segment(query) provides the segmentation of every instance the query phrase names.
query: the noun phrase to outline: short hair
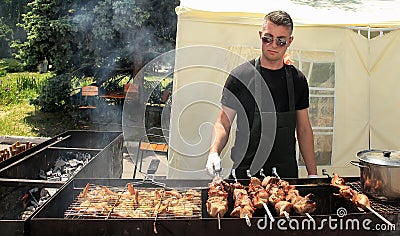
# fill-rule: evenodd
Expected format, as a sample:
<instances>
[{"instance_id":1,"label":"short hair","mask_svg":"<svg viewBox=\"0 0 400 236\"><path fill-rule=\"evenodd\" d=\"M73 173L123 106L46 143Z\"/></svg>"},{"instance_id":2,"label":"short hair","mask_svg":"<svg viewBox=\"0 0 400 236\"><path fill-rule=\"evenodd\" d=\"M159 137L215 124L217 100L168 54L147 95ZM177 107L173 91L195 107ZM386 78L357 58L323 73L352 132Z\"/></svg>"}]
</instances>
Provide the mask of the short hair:
<instances>
[{"instance_id":1,"label":"short hair","mask_svg":"<svg viewBox=\"0 0 400 236\"><path fill-rule=\"evenodd\" d=\"M267 21L269 21L279 26L286 26L290 28L291 34L293 31L293 22L291 17L288 13L284 11L279 10L277 11L273 11L269 13L265 16L263 21L262 30L265 30L266 25Z\"/></svg>"}]
</instances>

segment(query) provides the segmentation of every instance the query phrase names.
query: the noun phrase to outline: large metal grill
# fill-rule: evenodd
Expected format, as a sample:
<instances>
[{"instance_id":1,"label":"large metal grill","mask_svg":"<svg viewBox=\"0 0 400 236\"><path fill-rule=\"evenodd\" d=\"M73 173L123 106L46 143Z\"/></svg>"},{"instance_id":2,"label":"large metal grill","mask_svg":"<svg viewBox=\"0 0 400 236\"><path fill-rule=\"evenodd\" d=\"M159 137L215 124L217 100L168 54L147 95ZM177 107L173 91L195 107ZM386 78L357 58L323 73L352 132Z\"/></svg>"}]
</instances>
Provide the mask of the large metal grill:
<instances>
[{"instance_id":1,"label":"large metal grill","mask_svg":"<svg viewBox=\"0 0 400 236\"><path fill-rule=\"evenodd\" d=\"M247 224L246 220L228 216L233 208L233 200L228 195L228 213L219 220L208 215L206 207L209 180L159 180L160 185L148 181L121 179L81 179L75 178L70 181L40 210L32 218L29 225L31 235L73 235L77 234L118 235L154 235L156 231L160 235L266 235L279 235L284 232L293 235L316 234L323 235L337 235L344 232L338 228L332 231L325 222L329 219L339 222L344 221L343 226L348 221L363 221L364 219L371 220L375 223L382 223L382 221L369 212L356 207L352 202L335 195L336 188L329 185L329 179L290 179L288 183L294 183L301 194L314 193L317 204L317 210L310 215L317 227L325 226L321 229L313 231L306 229L281 231L278 227L281 223L288 228L291 221L302 223L311 221L307 216L291 215L289 220L284 217L279 217L271 210L275 218L275 222L271 222L266 215L264 209L257 209L250 220L251 226ZM117 214L118 206L122 204L120 195L127 191L127 186L130 182L138 190L150 192L165 188L169 190L173 189L178 190L181 195L192 189L201 192L201 212L197 212L193 217L180 217L175 214L168 214L156 216L152 211L147 215L132 217L127 213L130 209L138 209L139 205L131 204L124 208L126 212L121 211ZM110 190L119 194L117 198L110 197L108 202L101 206L105 209L91 211L87 214L76 211L71 211L71 208L81 207L83 198L79 203L79 198L88 182L92 184L88 190L106 186ZM346 235L375 235L376 231L352 230ZM346 208L347 215L343 217L338 215L337 210ZM392 214L390 220L397 223L397 214ZM360 179L354 177L354 180L346 180L346 184ZM248 181L240 181L243 185L248 186ZM52 229L43 233L43 228Z\"/></svg>"},{"instance_id":2,"label":"large metal grill","mask_svg":"<svg viewBox=\"0 0 400 236\"><path fill-rule=\"evenodd\" d=\"M0 209L0 226L2 234L7 235L29 235L29 223L32 214L42 207L44 202L69 180L74 177L86 177L119 178L122 173L122 155L123 137L120 131L113 132L91 131L69 131L54 138L50 139L27 150L7 160L0 163ZM75 160L68 158L59 158L73 156ZM61 170L67 170L66 174Z\"/></svg>"},{"instance_id":3,"label":"large metal grill","mask_svg":"<svg viewBox=\"0 0 400 236\"><path fill-rule=\"evenodd\" d=\"M193 189L173 189L169 190L164 188L156 188L130 187L112 187L92 184L87 186L75 199L64 214L64 218L69 219L100 219L119 218L123 219L142 218L197 218L201 217L201 191Z\"/></svg>"}]
</instances>

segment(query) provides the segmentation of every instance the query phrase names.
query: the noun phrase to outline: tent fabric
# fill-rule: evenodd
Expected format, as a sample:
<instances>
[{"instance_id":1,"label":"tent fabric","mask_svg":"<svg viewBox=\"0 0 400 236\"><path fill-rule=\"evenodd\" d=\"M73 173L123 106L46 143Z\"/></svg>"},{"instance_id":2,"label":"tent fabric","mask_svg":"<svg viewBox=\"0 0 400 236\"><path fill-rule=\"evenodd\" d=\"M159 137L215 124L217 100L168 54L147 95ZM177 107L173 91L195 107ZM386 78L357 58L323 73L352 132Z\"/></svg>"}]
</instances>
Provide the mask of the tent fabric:
<instances>
[{"instance_id":1,"label":"tent fabric","mask_svg":"<svg viewBox=\"0 0 400 236\"><path fill-rule=\"evenodd\" d=\"M361 150L372 148L400 149L396 136L400 128L396 122L398 116L396 106L400 98L398 91L400 84L397 80L396 71L390 68L400 62L400 57L397 53L400 49L399 37L400 31L394 30L369 40L346 26L371 26L398 28L400 23L385 4L374 8L378 13L384 11L388 13L374 17L365 9L365 5L351 17L349 12L337 9L329 11L303 6L295 6L289 1L269 2L259 1L208 1L181 0L181 4L176 10L178 17L173 97L172 103L168 178L186 178L190 179L209 178L205 170L208 151L211 141L212 126L219 111L222 89L229 71L236 66L259 55L261 46L258 34L265 12L277 9L287 10L294 19L294 41L288 51L293 59L334 63L334 87L314 91L318 93L329 93L326 100L332 101L334 116L325 122L332 123L327 129L314 130L315 135L328 135L333 133L331 144L332 151L329 163L318 166L318 173L325 169L330 173L337 173L344 176L359 176L359 169L350 164L349 160L357 160L356 153ZM224 175L227 176L232 164L229 157L235 134L233 129L227 146L222 152ZM318 122L324 121L322 117L311 117L315 113L310 113L310 118ZM306 171L304 167L300 167L300 177L306 177ZM235 3L242 3L241 8L235 7Z\"/></svg>"}]
</instances>

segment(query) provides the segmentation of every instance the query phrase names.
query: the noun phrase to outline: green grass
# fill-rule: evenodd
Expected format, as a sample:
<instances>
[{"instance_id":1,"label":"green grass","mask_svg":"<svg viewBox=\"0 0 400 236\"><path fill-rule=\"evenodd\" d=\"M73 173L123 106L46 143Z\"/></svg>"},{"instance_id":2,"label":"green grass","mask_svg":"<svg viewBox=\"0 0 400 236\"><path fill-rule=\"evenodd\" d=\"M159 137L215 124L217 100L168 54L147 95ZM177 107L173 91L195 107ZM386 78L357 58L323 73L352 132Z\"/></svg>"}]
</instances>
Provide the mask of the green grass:
<instances>
[{"instance_id":1,"label":"green grass","mask_svg":"<svg viewBox=\"0 0 400 236\"><path fill-rule=\"evenodd\" d=\"M68 130L79 129L84 129L88 127L77 127L75 122L72 122L71 115L64 112L49 113L40 111L30 104L30 100L36 98L39 94L42 86L46 79L52 76L50 73L43 74L35 73L10 73L0 77L0 136L18 136L41 137L53 137ZM161 87L164 88L173 81L171 77L166 77L161 82ZM149 77L146 76L146 81L156 81L161 79L156 76ZM125 80L120 83L126 83Z\"/></svg>"},{"instance_id":2,"label":"green grass","mask_svg":"<svg viewBox=\"0 0 400 236\"><path fill-rule=\"evenodd\" d=\"M2 106L0 108L0 136L18 136L41 137L53 137L68 130L75 129L73 122L63 113L46 113L38 111L35 111L35 107L27 102L22 102L16 105Z\"/></svg>"},{"instance_id":3,"label":"green grass","mask_svg":"<svg viewBox=\"0 0 400 236\"><path fill-rule=\"evenodd\" d=\"M0 78L0 136L19 136L42 137L53 137L67 130L74 129L74 122L71 122L71 119L62 112L56 113L46 113L36 110L34 106L30 104L30 100L37 97L41 90L42 83L52 74L26 73L10 73Z\"/></svg>"}]
</instances>

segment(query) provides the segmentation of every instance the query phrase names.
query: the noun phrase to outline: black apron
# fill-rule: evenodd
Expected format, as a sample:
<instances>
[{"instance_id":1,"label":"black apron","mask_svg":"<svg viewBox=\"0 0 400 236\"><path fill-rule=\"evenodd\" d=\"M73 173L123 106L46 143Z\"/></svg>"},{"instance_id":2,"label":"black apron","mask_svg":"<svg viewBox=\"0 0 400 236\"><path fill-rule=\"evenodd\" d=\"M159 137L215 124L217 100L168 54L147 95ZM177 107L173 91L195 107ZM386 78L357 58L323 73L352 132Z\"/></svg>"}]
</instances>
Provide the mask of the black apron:
<instances>
[{"instance_id":1,"label":"black apron","mask_svg":"<svg viewBox=\"0 0 400 236\"><path fill-rule=\"evenodd\" d=\"M285 72L286 76L289 105L289 110L286 112L264 112L261 105L261 114L256 102L253 122L250 131L250 136L247 150L244 157L240 163L234 164L235 171L237 179L248 179L247 173L251 168L251 176L255 176L261 178L259 171L262 167L265 175L272 175L272 167L276 167L278 175L283 178L298 178L298 167L296 159L295 144L295 137L296 119L294 85L291 66L285 65ZM264 119L271 116L276 116L276 121L275 140L265 140L261 135L262 125L261 116ZM269 157L267 153L257 153L257 155L262 155L262 163L260 160L254 161L254 157L260 145L265 146L266 142L273 142ZM261 92L261 85L260 77L255 77L255 96L260 96ZM261 74L260 61L258 57L255 61L255 67L259 74ZM266 132L264 128L263 132Z\"/></svg>"}]
</instances>

